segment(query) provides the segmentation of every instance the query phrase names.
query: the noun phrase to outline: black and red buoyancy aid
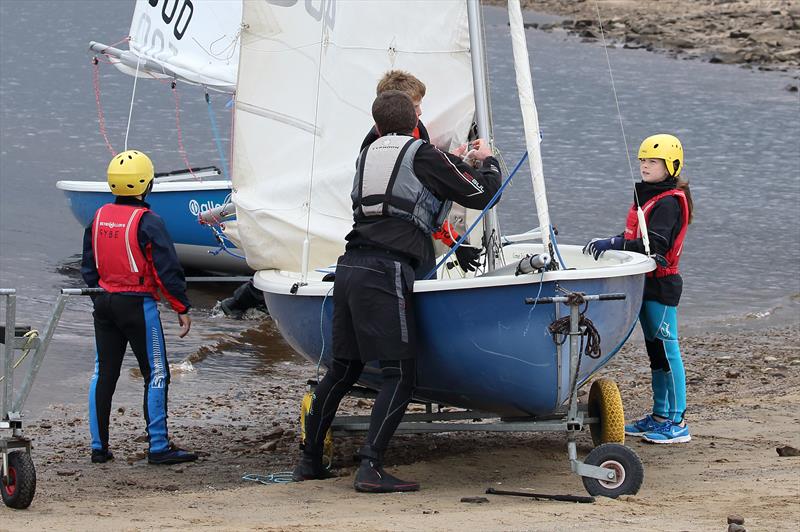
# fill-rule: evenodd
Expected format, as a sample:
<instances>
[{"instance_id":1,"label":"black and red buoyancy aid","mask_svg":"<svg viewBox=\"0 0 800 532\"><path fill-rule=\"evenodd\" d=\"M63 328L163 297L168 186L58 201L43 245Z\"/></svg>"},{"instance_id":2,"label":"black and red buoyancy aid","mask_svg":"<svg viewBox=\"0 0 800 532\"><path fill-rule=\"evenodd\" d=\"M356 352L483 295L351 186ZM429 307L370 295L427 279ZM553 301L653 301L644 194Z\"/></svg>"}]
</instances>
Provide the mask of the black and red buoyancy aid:
<instances>
[{"instance_id":1,"label":"black and red buoyancy aid","mask_svg":"<svg viewBox=\"0 0 800 532\"><path fill-rule=\"evenodd\" d=\"M121 204L106 204L96 211L92 227L92 244L96 266L99 276L99 285L109 292L134 292L149 293L158 300L157 284L152 263L143 254L138 241L138 230L141 217L150 210L145 207Z\"/></svg>"},{"instance_id":2,"label":"black and red buoyancy aid","mask_svg":"<svg viewBox=\"0 0 800 532\"><path fill-rule=\"evenodd\" d=\"M665 255L667 266L657 266L654 272L647 273L648 277L663 277L679 273L679 262L685 236L689 223L689 206L685 193L678 189L670 189L655 196L642 205L645 221L649 222L650 213L657 202L666 196L673 196L678 200L681 207L682 226L671 247ZM637 213L637 207L634 202L628 213L624 235L624 240L634 240L641 237Z\"/></svg>"}]
</instances>

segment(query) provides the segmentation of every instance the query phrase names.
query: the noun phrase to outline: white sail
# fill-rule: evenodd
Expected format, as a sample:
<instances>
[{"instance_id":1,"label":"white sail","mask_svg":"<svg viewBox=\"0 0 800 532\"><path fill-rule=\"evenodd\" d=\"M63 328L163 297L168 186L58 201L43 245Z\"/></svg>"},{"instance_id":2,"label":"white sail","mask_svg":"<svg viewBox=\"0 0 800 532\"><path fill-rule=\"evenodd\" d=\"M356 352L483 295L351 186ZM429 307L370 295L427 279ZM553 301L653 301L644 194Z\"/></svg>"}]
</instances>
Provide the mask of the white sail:
<instances>
[{"instance_id":1,"label":"white sail","mask_svg":"<svg viewBox=\"0 0 800 532\"><path fill-rule=\"evenodd\" d=\"M242 7L242 0L136 0L130 31L129 52L122 51L115 65L125 73L135 75L137 68L142 75L170 78L175 77L212 88L229 92L235 92L239 56Z\"/></svg>"},{"instance_id":2,"label":"white sail","mask_svg":"<svg viewBox=\"0 0 800 532\"><path fill-rule=\"evenodd\" d=\"M300 272L304 239L310 240L310 268L332 265L344 250L344 238L353 224L350 194L360 144L373 123L370 111L377 81L389 69L406 69L427 85L422 118L436 145L447 148L464 141L474 114L466 4L464 0L438 0L434 2L399 2L394 0L301 2L280 0L244 3L241 59L236 99L233 166L233 198L237 211L238 228L249 265L255 269L279 269Z\"/></svg>"},{"instance_id":3,"label":"white sail","mask_svg":"<svg viewBox=\"0 0 800 532\"><path fill-rule=\"evenodd\" d=\"M525 135L526 145L529 156L532 184L539 225L542 230L541 235L545 250L549 250L550 238L550 220L545 188L544 177L541 154L538 115L534 101L533 86L523 20L519 0L508 0L508 9L516 78Z\"/></svg>"}]
</instances>

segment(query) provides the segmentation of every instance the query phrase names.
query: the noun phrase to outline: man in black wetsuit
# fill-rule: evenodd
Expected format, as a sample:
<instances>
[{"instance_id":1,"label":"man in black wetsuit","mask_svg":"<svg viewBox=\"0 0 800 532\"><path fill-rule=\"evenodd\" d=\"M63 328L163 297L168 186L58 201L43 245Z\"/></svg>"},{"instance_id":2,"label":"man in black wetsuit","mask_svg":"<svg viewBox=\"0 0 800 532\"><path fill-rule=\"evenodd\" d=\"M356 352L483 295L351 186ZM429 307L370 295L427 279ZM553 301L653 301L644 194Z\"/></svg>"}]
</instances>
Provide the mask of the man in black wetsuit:
<instances>
[{"instance_id":1,"label":"man in black wetsuit","mask_svg":"<svg viewBox=\"0 0 800 532\"><path fill-rule=\"evenodd\" d=\"M310 410L305 420L306 438L302 456L292 475L296 481L327 478L328 474L322 464L324 437L332 422L341 399L357 380L367 362L378 360L383 381L372 411L370 426L366 440L358 452L361 462L353 485L358 492L417 491L420 484L395 478L383 470L383 456L411 398L416 380L417 343L413 296L414 268L431 253L431 233L442 225L453 201L469 208L484 209L500 186L500 168L484 141L478 140L470 156L483 162L479 170L411 135L418 121L412 100L401 91L386 91L377 97L371 109L377 130L381 136L360 153L352 193L355 225L347 237L346 253L339 258L334 284L333 359L330 369L316 388Z\"/></svg>"}]
</instances>

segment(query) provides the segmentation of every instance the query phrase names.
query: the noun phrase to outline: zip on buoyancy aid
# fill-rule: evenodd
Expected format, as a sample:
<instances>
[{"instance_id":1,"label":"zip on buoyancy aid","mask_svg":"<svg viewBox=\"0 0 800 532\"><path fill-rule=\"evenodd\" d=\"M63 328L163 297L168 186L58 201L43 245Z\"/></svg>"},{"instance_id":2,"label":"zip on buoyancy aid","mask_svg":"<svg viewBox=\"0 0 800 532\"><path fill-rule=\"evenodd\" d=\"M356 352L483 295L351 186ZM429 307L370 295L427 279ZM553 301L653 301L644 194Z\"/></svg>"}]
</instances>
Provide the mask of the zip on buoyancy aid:
<instances>
[{"instance_id":1,"label":"zip on buoyancy aid","mask_svg":"<svg viewBox=\"0 0 800 532\"><path fill-rule=\"evenodd\" d=\"M420 182L413 169L414 156L424 141L403 135L387 135L378 139L362 152L355 177L351 195L355 221L364 221L375 216L392 216L411 222L427 234L431 234L442 226L452 206L452 200L441 201Z\"/></svg>"},{"instance_id":2,"label":"zip on buoyancy aid","mask_svg":"<svg viewBox=\"0 0 800 532\"><path fill-rule=\"evenodd\" d=\"M138 206L118 204L106 204L98 209L93 220L92 233L92 246L96 265L99 276L99 285L109 292L135 292L148 293L158 299L156 282L150 262L146 260L138 241L138 230L141 217L150 209Z\"/></svg>"},{"instance_id":3,"label":"zip on buoyancy aid","mask_svg":"<svg viewBox=\"0 0 800 532\"><path fill-rule=\"evenodd\" d=\"M685 193L678 189L671 189L655 196L646 202L642 207L646 223L649 223L649 218L653 208L658 201L667 196L674 196L679 202L681 209L682 226L671 247L665 255L667 266L657 266L655 271L648 273L647 277L663 277L679 273L679 262L685 236L689 223L689 208ZM637 207L634 202L628 213L624 235L624 240L634 240L642 237L638 222Z\"/></svg>"}]
</instances>

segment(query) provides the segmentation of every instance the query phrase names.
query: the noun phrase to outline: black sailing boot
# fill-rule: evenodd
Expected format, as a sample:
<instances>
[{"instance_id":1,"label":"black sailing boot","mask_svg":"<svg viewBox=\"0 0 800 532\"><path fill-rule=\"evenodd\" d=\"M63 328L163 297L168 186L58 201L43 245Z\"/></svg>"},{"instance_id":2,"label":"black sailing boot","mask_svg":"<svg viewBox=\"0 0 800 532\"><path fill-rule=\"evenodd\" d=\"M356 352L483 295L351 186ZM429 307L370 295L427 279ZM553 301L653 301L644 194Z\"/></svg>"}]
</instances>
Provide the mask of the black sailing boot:
<instances>
[{"instance_id":1,"label":"black sailing boot","mask_svg":"<svg viewBox=\"0 0 800 532\"><path fill-rule=\"evenodd\" d=\"M293 470L292 475L292 480L296 482L311 480L322 480L332 478L336 476L324 467L322 459L322 452L316 453L312 452L308 452L304 450L298 463Z\"/></svg>"},{"instance_id":2,"label":"black sailing boot","mask_svg":"<svg viewBox=\"0 0 800 532\"><path fill-rule=\"evenodd\" d=\"M419 483L410 481L401 480L387 473L382 466L382 453L377 452L368 446L364 446L359 451L361 462L360 466L356 473L354 484L355 490L359 492L374 493L409 492L414 491L418 491L420 487Z\"/></svg>"}]
</instances>

